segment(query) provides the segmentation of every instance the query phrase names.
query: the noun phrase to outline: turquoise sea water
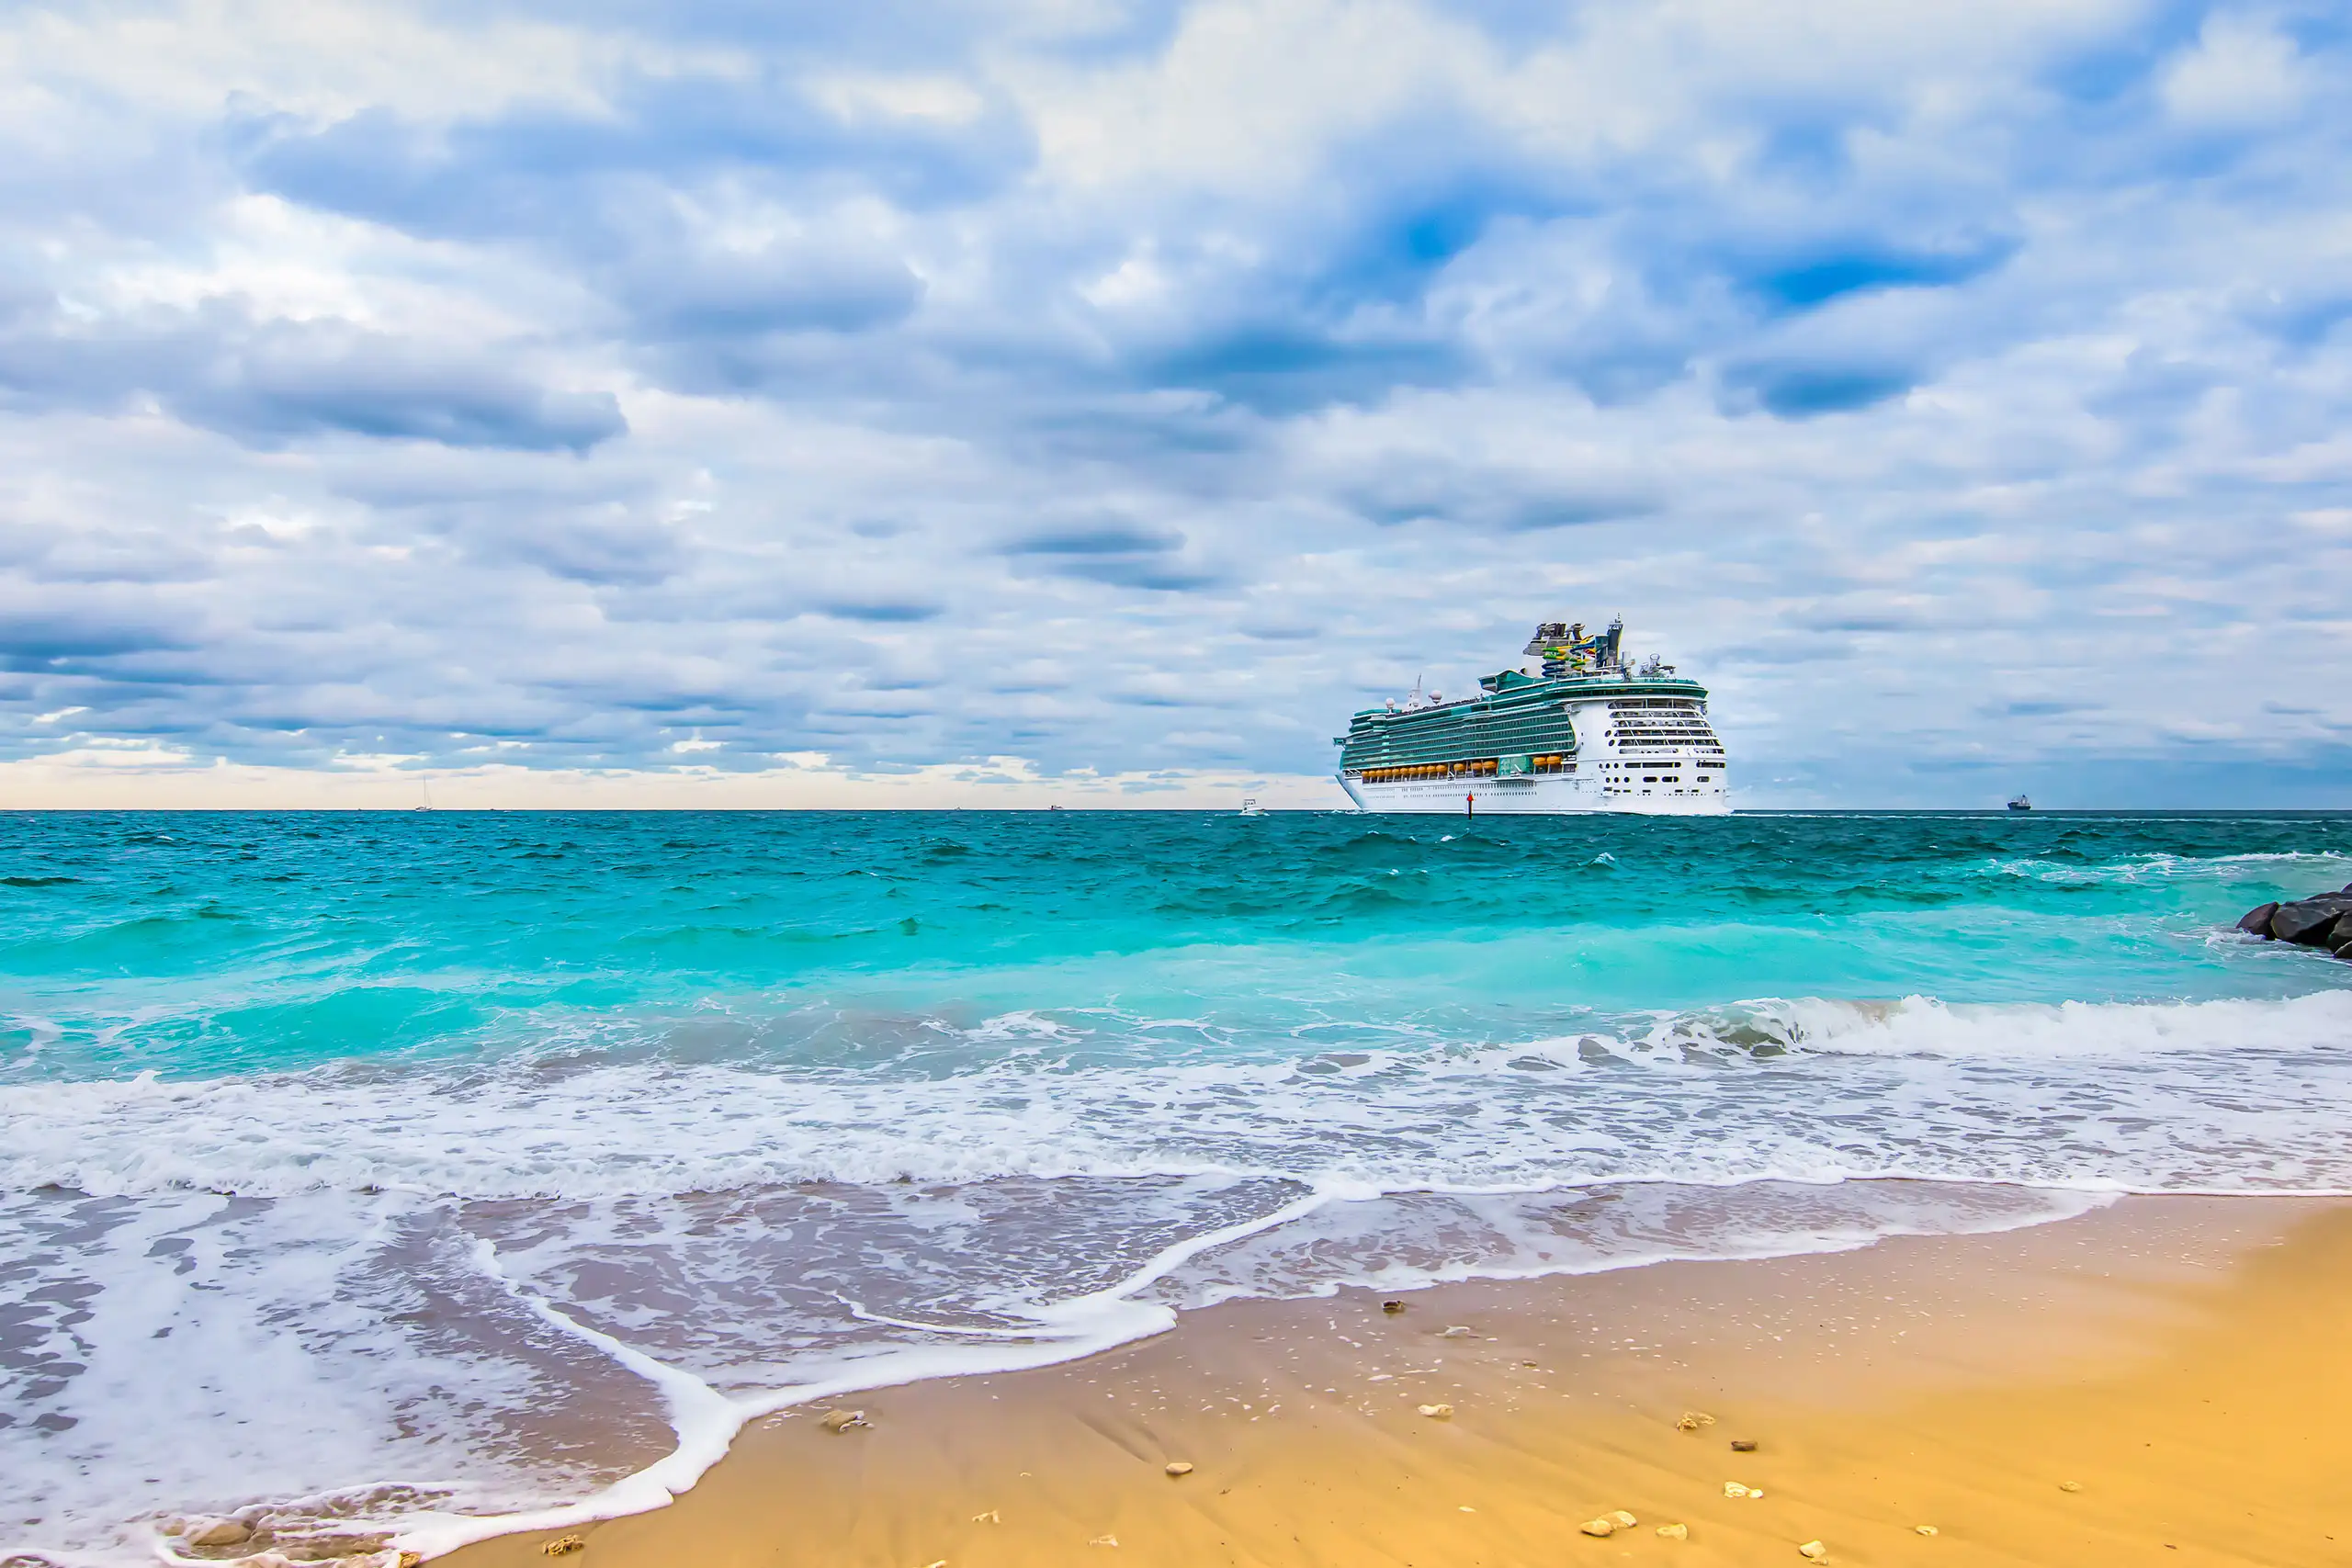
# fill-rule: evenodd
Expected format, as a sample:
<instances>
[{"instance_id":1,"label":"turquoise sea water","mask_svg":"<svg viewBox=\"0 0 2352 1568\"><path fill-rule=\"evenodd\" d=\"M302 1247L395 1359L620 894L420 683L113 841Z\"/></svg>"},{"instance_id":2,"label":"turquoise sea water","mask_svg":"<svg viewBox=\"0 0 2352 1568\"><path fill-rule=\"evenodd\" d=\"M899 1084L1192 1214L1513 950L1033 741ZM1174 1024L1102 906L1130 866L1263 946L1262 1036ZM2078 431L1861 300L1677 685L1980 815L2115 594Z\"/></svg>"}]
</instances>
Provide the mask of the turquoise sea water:
<instances>
[{"instance_id":1,"label":"turquoise sea water","mask_svg":"<svg viewBox=\"0 0 2352 1568\"><path fill-rule=\"evenodd\" d=\"M2245 907L2352 882L2352 817L1779 815L1691 820L1067 813L0 816L0 1470L33 1482L0 1508L0 1547L66 1562L146 1560L157 1515L238 1507L287 1544L337 1537L356 1562L392 1536L427 1548L510 1524L649 1506L691 1480L743 1418L808 1393L1083 1353L1221 1298L1857 1245L1891 1232L2034 1224L2122 1191L2352 1189L2352 965L2232 933Z\"/></svg>"}]
</instances>

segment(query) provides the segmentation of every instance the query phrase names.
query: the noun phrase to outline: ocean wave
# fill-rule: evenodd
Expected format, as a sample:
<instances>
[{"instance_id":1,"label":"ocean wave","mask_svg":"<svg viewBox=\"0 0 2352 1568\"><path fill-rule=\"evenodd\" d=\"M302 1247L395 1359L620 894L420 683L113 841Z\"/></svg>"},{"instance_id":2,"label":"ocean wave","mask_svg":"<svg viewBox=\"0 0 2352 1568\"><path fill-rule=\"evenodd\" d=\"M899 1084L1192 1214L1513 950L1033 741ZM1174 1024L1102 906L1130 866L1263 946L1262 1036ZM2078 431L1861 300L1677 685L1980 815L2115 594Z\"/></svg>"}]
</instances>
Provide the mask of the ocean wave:
<instances>
[{"instance_id":1,"label":"ocean wave","mask_svg":"<svg viewBox=\"0 0 2352 1568\"><path fill-rule=\"evenodd\" d=\"M1623 1179L1699 1182L1899 1176L2180 1190L2230 1185L2280 1190L2352 1186L2352 1155L2334 1134L2352 1110L2352 989L2281 999L1960 1007L1920 997L1877 1002L1775 999L1623 1021L1616 1029L1516 1043L1308 1050L1280 1059L1228 1060L1205 1050L1149 1065L1087 1065L1091 1021L1012 1012L964 1032L1001 1045L978 1066L944 1074L588 1056L456 1068L363 1062L298 1073L171 1081L153 1077L0 1086L0 1113L11 1129L0 1185L125 1195L197 1190L265 1196L383 1189L471 1199L612 1197L745 1189L798 1182L970 1182L1001 1178L1224 1176L1411 1188L1541 1187ZM1173 1021L1139 1019L1119 1028L1145 1033Z\"/></svg>"},{"instance_id":2,"label":"ocean wave","mask_svg":"<svg viewBox=\"0 0 2352 1568\"><path fill-rule=\"evenodd\" d=\"M2071 863L2037 857L1999 857L1985 863L1984 869L2002 876L2063 886L2090 886L2202 879L2228 883L2281 880L2284 874L2324 883L2352 874L2352 854L2333 851L2281 851L2205 855L2194 855L2155 852L2108 862Z\"/></svg>"}]
</instances>

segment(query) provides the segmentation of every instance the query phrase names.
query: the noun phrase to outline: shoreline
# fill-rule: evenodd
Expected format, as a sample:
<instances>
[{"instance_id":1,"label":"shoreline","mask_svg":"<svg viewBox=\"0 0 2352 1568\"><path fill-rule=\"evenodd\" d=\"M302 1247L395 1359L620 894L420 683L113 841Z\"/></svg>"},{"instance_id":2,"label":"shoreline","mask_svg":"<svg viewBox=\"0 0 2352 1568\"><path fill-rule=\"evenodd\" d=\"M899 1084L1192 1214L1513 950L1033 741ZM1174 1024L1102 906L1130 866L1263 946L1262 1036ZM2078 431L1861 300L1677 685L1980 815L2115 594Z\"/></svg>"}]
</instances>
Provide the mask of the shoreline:
<instances>
[{"instance_id":1,"label":"shoreline","mask_svg":"<svg viewBox=\"0 0 2352 1568\"><path fill-rule=\"evenodd\" d=\"M1819 1540L1829 1561L2342 1562L2352 1549L2328 1538L2352 1515L2352 1441L2329 1436L2324 1413L2352 1394L2329 1308L2352 1290L2352 1199L2231 1196L2127 1198L2073 1219L1973 1236L1896 1236L1849 1251L1437 1286L1411 1292L1393 1314L1363 1290L1300 1301L1238 1301L1185 1313L1170 1332L1041 1369L937 1379L846 1397L872 1425L831 1434L808 1404L750 1422L717 1464L670 1506L593 1525L503 1534L436 1558L467 1568L539 1562L550 1540L575 1535L596 1563L1005 1565L1044 1562L1504 1563L1589 1552L1703 1562L1765 1561ZM1641 1521L1601 1540L1577 1527L1618 1508ZM1679 1433L1678 1417L1702 1410L1714 1423ZM1756 1486L1762 1497L1726 1498L1727 1480Z\"/></svg>"}]
</instances>

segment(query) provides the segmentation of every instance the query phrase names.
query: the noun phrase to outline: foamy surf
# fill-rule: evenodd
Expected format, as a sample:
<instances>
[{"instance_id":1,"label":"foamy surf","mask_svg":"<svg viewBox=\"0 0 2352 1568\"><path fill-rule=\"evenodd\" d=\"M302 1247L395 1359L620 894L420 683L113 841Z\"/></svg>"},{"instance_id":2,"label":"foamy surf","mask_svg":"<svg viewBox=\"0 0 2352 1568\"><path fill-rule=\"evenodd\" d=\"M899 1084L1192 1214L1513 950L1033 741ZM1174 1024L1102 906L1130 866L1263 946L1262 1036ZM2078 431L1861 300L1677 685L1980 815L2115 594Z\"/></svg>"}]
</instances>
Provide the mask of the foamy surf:
<instances>
[{"instance_id":1,"label":"foamy surf","mask_svg":"<svg viewBox=\"0 0 2352 1568\"><path fill-rule=\"evenodd\" d=\"M0 1088L13 1142L0 1160L0 1185L128 1197L196 1191L254 1198L377 1190L474 1201L607 1199L744 1190L804 1182L966 1184L1001 1179L1207 1177L1365 1184L1374 1188L1912 1178L2163 1190L2336 1189L2352 1183L2336 1084L2352 1073L2352 988L2285 998L2166 1003L1952 1005L1917 996L1885 1002L1767 999L1639 1018L1547 1040L1300 1052L1285 1059L1223 1060L1197 1053L1161 1066L1103 1066L1022 1054L956 1074L636 1061L392 1068L375 1064L211 1079L18 1083ZM1148 1034L1159 1020L1025 1019L1024 1036L1076 1042L1110 1030Z\"/></svg>"},{"instance_id":2,"label":"foamy surf","mask_svg":"<svg viewBox=\"0 0 2352 1568\"><path fill-rule=\"evenodd\" d=\"M1046 1365L1161 1331L1182 1312L1228 1300L1849 1248L1886 1236L2046 1223L2126 1191L2328 1191L2351 1187L2352 993L2274 1001L2060 1008L1763 1002L1636 1021L1609 1037L1123 1069L993 1066L960 1078L883 1081L673 1063L478 1071L343 1069L199 1082L11 1085L0 1096L18 1140L0 1224L50 1299L105 1302L107 1313L69 1327L83 1370L29 1406L65 1424L0 1433L13 1472L47 1475L54 1495L105 1476L75 1512L103 1519L130 1471L157 1477L143 1512L260 1504L288 1540L322 1533L432 1552L507 1529L552 1529L659 1506L694 1483L745 1422L798 1404L924 1378ZM96 1562L145 1550L137 1528L28 1545ZM548 1412L562 1411L569 1451L538 1455ZM191 1450L178 1434L228 1428L232 1439ZM307 1325L290 1344L252 1325ZM132 1405L109 1390L169 1387Z\"/></svg>"},{"instance_id":3,"label":"foamy surf","mask_svg":"<svg viewBox=\"0 0 2352 1568\"><path fill-rule=\"evenodd\" d=\"M753 1362L700 1355L688 1324L638 1325L638 1338L665 1345L670 1360L591 1322L590 1312L543 1294L548 1262L524 1268L480 1236L469 1249L480 1280L519 1310L604 1363L603 1397L660 1413L671 1439L665 1450L567 1501L537 1504L458 1483L381 1483L301 1495L215 1495L205 1513L247 1520L276 1548L298 1548L306 1559L368 1565L399 1550L432 1555L507 1531L556 1530L662 1506L693 1486L749 1422L924 1379L1026 1370L1085 1357L1166 1330L1181 1312L1245 1296L1325 1295L1353 1285L1402 1292L1442 1281L1589 1273L1672 1260L1766 1257L1849 1249L1898 1235L1983 1233L2074 1216L2106 1199L1995 1187L1942 1189L1917 1183L1851 1184L1824 1189L1761 1182L1730 1190L1642 1186L1552 1193L1386 1193L1345 1186L1304 1193L1261 1214L1169 1243L1114 1282L1078 1297L1023 1303L1001 1287L961 1307L993 1320L975 1344L970 1325L862 1317L916 1331L911 1337L846 1336L820 1352L781 1350L799 1324L788 1300L764 1302L769 1358ZM199 1562L141 1532L136 1520L114 1540L52 1544L57 1560L128 1561L144 1546L167 1562ZM311 1438L300 1416L247 1380L240 1396L277 1407L290 1444ZM699 1268L707 1285L733 1272L741 1258L671 1258L660 1271ZM644 1235L644 1226L614 1213L612 1235ZM1351 1252L1360 1266L1335 1272L1333 1258ZM530 1430L518 1420L504 1428L508 1443Z\"/></svg>"}]
</instances>

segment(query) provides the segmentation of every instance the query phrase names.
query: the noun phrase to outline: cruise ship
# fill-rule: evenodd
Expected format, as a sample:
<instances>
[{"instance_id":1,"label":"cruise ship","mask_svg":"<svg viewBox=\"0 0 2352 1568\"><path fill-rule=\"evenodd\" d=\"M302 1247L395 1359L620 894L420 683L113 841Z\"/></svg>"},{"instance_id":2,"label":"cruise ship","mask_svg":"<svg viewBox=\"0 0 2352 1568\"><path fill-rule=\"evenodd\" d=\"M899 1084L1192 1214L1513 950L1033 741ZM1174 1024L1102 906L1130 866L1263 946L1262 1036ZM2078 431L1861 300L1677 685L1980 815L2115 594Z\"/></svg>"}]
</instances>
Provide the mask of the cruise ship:
<instances>
[{"instance_id":1,"label":"cruise ship","mask_svg":"<svg viewBox=\"0 0 2352 1568\"><path fill-rule=\"evenodd\" d=\"M1478 695L1452 699L1420 692L1356 714L1340 745L1340 783L1359 807L1373 812L1442 814L1562 814L1598 811L1665 815L1717 815L1728 812L1725 750L1707 720L1707 691L1654 657L1636 669L1623 649L1623 621L1588 636L1582 624L1544 623L1524 649L1531 666L1483 677Z\"/></svg>"}]
</instances>

